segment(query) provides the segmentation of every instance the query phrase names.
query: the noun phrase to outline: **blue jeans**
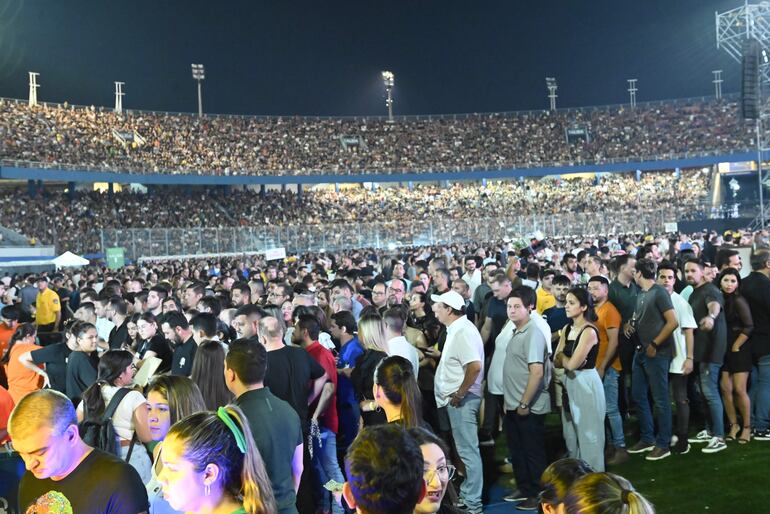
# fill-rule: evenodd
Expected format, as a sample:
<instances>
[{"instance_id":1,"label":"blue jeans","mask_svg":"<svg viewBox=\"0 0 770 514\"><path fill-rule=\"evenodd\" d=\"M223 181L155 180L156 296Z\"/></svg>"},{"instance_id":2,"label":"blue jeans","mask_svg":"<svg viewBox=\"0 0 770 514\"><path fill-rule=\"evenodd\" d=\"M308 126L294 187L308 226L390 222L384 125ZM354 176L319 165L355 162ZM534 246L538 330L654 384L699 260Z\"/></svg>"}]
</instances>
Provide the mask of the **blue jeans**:
<instances>
[{"instance_id":1,"label":"blue jeans","mask_svg":"<svg viewBox=\"0 0 770 514\"><path fill-rule=\"evenodd\" d=\"M636 353L633 360L632 385L632 396L637 409L640 424L641 440L646 443L652 443L661 448L669 448L672 435L672 414L668 388L668 373L672 357L657 355L651 359L642 351ZM649 407L648 387L652 394L655 413L658 423L658 433L656 438L654 431L653 415Z\"/></svg>"},{"instance_id":2,"label":"blue jeans","mask_svg":"<svg viewBox=\"0 0 770 514\"><path fill-rule=\"evenodd\" d=\"M770 426L770 355L766 355L759 358L758 362L753 368L751 374L751 380L750 397L752 409L752 420L751 424L755 430L760 431L767 430Z\"/></svg>"},{"instance_id":3,"label":"blue jeans","mask_svg":"<svg viewBox=\"0 0 770 514\"><path fill-rule=\"evenodd\" d=\"M712 435L716 437L724 438L724 411L719 386L719 375L722 365L720 364L701 362L699 365L699 384L701 393L706 403L707 411L707 428Z\"/></svg>"},{"instance_id":4,"label":"blue jeans","mask_svg":"<svg viewBox=\"0 0 770 514\"><path fill-rule=\"evenodd\" d=\"M466 468L466 477L460 488L460 497L468 507L470 511L481 511L482 505L481 499L483 483L483 468L479 449L478 430L478 420L481 398L473 394L468 393L457 408L447 404L447 412L451 427L452 434L458 453Z\"/></svg>"},{"instance_id":5,"label":"blue jeans","mask_svg":"<svg viewBox=\"0 0 770 514\"><path fill-rule=\"evenodd\" d=\"M603 381L606 403L606 415L609 423L610 431L610 443L617 448L625 448L625 443L622 419L619 408L619 379L620 375L618 371L610 366L606 369Z\"/></svg>"},{"instance_id":6,"label":"blue jeans","mask_svg":"<svg viewBox=\"0 0 770 514\"><path fill-rule=\"evenodd\" d=\"M321 505L319 505L323 511L327 511L331 502L331 511L335 514L344 514L344 509L335 499L329 491L323 488L326 483L331 480L341 483L345 482L344 478L338 463L336 443L336 434L329 429L321 427L321 443L314 439L313 464L319 483L321 492L320 497Z\"/></svg>"}]
</instances>

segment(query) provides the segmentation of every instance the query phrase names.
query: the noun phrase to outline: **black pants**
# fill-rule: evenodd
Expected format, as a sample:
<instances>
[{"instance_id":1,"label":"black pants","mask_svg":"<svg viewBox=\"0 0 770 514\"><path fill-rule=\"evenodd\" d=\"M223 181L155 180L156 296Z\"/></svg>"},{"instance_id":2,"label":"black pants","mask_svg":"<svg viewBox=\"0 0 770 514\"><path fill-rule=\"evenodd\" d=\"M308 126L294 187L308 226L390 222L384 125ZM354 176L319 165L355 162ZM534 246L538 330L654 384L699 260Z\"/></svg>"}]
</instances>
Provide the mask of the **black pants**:
<instances>
[{"instance_id":1,"label":"black pants","mask_svg":"<svg viewBox=\"0 0 770 514\"><path fill-rule=\"evenodd\" d=\"M669 380L672 389L672 393L676 407L676 423L674 427L674 434L680 438L684 437L686 439L688 435L690 412L690 407L688 397L688 378L686 375L670 373Z\"/></svg>"},{"instance_id":2,"label":"black pants","mask_svg":"<svg viewBox=\"0 0 770 514\"><path fill-rule=\"evenodd\" d=\"M540 491L540 478L547 465L547 461L545 445L545 429L544 425L545 415L530 414L525 416L520 416L514 411L510 411L505 414L504 423L512 465L517 485L520 491L529 498L537 497Z\"/></svg>"},{"instance_id":3,"label":"black pants","mask_svg":"<svg viewBox=\"0 0 770 514\"><path fill-rule=\"evenodd\" d=\"M483 441L495 439L499 431L499 419L503 416L504 396L493 394L485 389L485 394L484 413L480 429L480 439Z\"/></svg>"}]
</instances>

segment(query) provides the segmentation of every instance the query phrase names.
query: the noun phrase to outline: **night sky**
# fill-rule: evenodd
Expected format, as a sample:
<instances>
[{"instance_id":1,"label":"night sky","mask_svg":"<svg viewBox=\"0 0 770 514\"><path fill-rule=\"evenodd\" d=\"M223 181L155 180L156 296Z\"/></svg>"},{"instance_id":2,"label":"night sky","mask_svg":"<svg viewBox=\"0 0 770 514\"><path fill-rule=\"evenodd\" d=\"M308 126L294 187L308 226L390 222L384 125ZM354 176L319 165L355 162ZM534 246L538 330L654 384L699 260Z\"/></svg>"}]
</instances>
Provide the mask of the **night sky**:
<instances>
[{"instance_id":1,"label":"night sky","mask_svg":"<svg viewBox=\"0 0 770 514\"><path fill-rule=\"evenodd\" d=\"M197 62L205 64L204 111L213 113L339 115L386 114L380 71L388 68L396 74L395 114L414 114L539 109L547 107L545 76L555 76L559 84L559 107L627 102L626 78L638 78L638 101L713 94L711 69L723 69L724 93L740 90L740 65L716 47L714 14L742 5L739 0L551 1L400 1L183 0L0 0L0 97L27 98L27 71L41 72L39 100L90 105L114 105L114 80L125 81L124 108L194 112L197 108L197 95L189 64Z\"/></svg>"}]
</instances>

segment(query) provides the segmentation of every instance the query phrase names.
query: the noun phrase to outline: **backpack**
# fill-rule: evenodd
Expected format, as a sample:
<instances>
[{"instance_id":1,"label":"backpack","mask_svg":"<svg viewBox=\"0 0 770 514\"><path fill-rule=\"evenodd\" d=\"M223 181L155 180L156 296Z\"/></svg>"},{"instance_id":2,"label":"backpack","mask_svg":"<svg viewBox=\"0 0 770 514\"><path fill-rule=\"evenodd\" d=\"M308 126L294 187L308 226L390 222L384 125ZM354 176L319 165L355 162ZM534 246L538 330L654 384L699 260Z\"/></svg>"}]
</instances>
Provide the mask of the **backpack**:
<instances>
[{"instance_id":1,"label":"backpack","mask_svg":"<svg viewBox=\"0 0 770 514\"><path fill-rule=\"evenodd\" d=\"M119 405L122 400L131 390L127 388L121 388L113 396L100 419L93 419L86 410L84 413L84 419L79 425L79 430L82 440L88 445L119 457L121 456L120 447L117 435L114 429L112 418Z\"/></svg>"}]
</instances>

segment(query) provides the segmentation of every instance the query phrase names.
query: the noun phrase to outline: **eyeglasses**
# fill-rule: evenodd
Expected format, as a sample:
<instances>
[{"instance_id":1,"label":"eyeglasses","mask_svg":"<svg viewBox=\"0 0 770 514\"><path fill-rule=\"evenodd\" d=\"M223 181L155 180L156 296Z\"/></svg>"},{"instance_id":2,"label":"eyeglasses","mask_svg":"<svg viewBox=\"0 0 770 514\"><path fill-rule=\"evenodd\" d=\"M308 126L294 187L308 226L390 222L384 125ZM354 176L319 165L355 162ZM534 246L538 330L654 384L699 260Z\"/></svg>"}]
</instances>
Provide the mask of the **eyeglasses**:
<instances>
[{"instance_id":1,"label":"eyeglasses","mask_svg":"<svg viewBox=\"0 0 770 514\"><path fill-rule=\"evenodd\" d=\"M445 466L440 466L434 469L428 469L424 470L424 478L427 483L429 483L433 480L436 475L438 475L440 481L447 481L451 479L454 475L456 468L452 465L443 465Z\"/></svg>"}]
</instances>

